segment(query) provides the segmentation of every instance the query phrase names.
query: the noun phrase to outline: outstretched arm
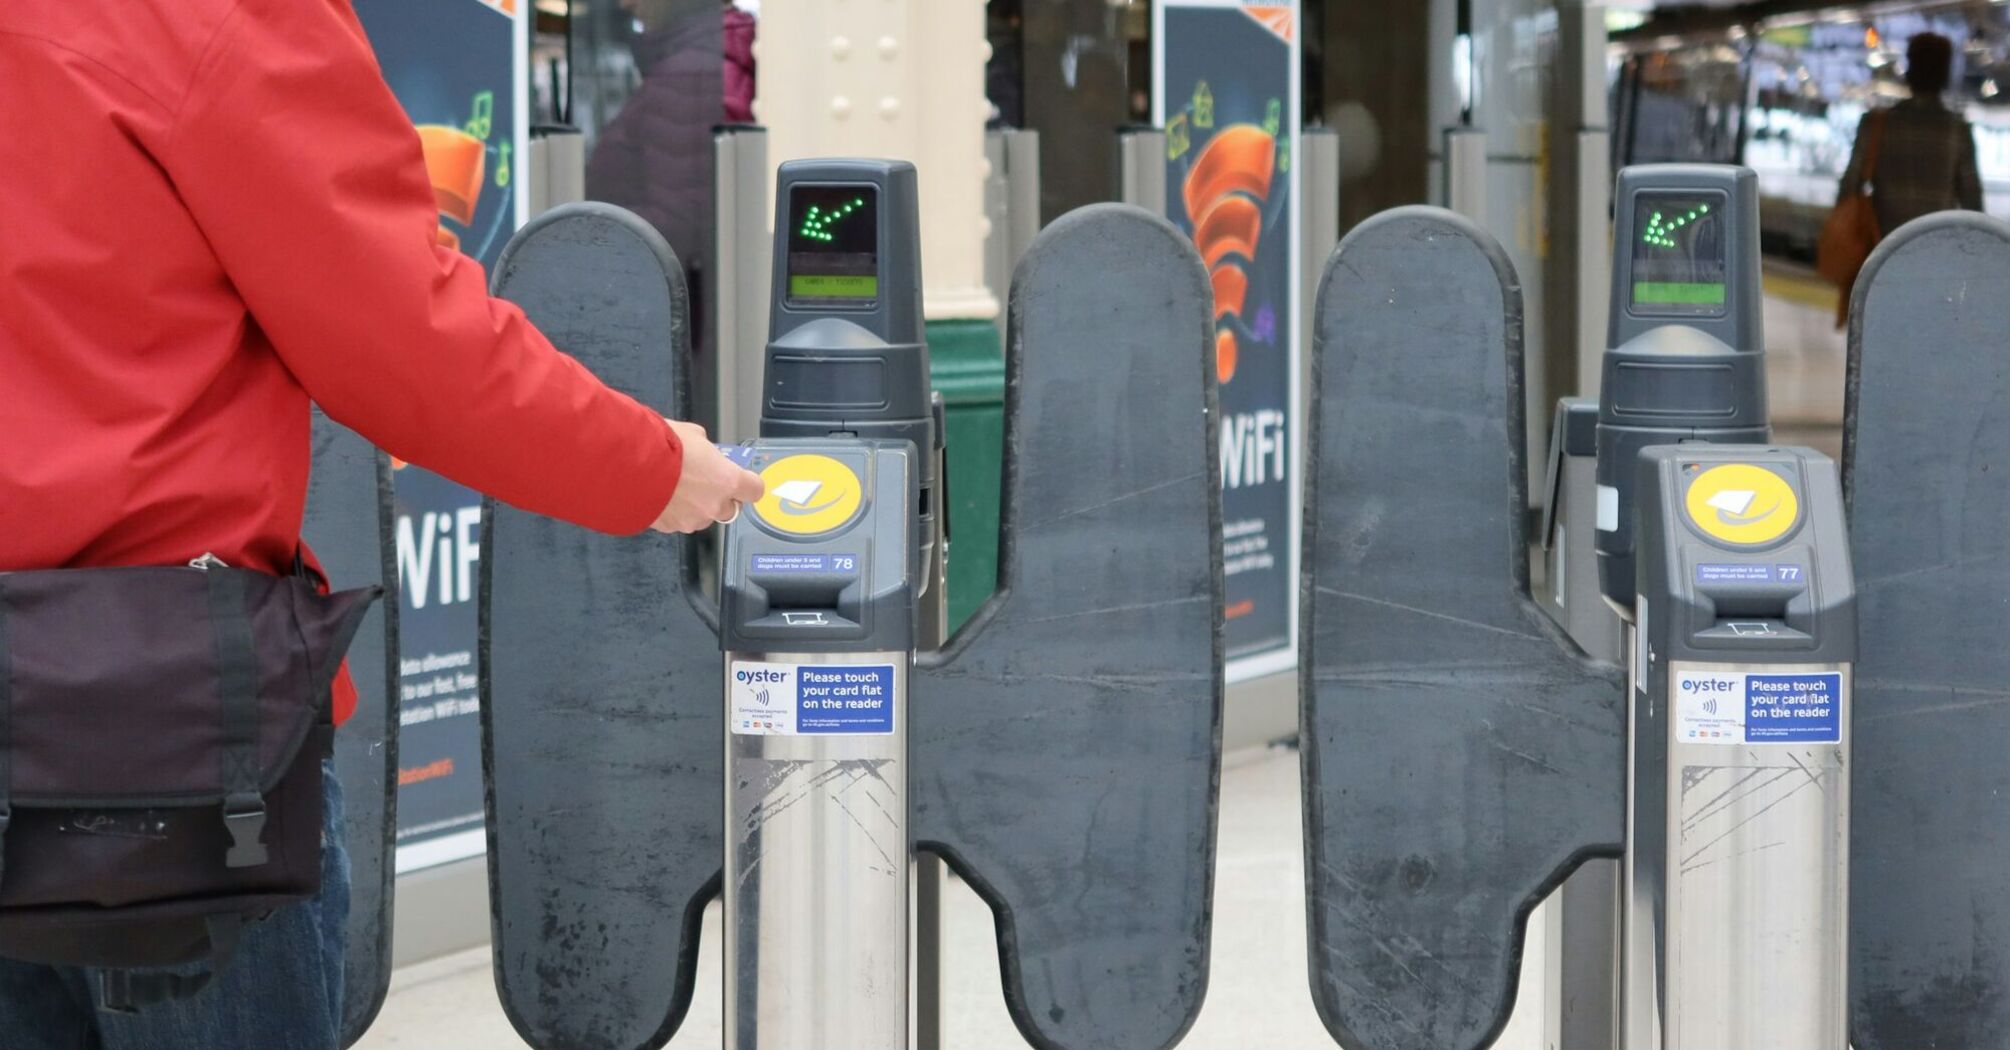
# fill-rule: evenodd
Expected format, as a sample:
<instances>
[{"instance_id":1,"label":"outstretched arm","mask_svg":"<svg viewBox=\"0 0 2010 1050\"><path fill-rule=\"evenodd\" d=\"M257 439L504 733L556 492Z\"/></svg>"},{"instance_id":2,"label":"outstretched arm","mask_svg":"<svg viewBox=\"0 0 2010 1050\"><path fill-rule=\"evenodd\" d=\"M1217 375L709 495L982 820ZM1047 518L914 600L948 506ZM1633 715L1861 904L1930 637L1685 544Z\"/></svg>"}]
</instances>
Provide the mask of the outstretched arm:
<instances>
[{"instance_id":1,"label":"outstretched arm","mask_svg":"<svg viewBox=\"0 0 2010 1050\"><path fill-rule=\"evenodd\" d=\"M256 323L309 395L329 414L386 450L520 507L606 532L633 533L658 522L677 487L689 449L659 415L605 385L538 333L515 306L490 297L480 265L433 242L439 216L412 124L383 80L364 33L345 0L243 0L214 38L181 104L163 163Z\"/></svg>"}]
</instances>

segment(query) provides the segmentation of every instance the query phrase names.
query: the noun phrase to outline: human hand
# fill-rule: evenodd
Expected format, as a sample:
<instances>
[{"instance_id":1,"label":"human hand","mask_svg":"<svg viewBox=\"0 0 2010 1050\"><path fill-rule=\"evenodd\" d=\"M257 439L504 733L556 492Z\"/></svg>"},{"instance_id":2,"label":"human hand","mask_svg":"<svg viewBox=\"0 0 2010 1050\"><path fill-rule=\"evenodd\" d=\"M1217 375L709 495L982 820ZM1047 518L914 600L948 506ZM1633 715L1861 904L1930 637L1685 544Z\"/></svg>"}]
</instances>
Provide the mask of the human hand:
<instances>
[{"instance_id":1,"label":"human hand","mask_svg":"<svg viewBox=\"0 0 2010 1050\"><path fill-rule=\"evenodd\" d=\"M765 495L765 486L760 477L728 460L709 439L702 426L673 420L665 420L681 440L683 458L681 475L669 503L651 526L656 531L668 533L698 533L715 524L734 520L743 504L757 501Z\"/></svg>"}]
</instances>

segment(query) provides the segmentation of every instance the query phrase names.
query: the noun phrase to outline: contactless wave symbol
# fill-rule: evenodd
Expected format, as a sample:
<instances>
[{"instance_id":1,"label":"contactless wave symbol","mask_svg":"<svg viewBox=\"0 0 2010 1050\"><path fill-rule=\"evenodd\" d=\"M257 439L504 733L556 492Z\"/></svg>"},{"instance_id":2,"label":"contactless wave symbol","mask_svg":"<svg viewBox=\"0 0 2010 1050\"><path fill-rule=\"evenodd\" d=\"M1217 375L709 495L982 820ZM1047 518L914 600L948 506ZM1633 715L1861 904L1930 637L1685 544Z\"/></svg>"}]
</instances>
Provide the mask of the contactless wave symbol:
<instances>
[{"instance_id":1,"label":"contactless wave symbol","mask_svg":"<svg viewBox=\"0 0 2010 1050\"><path fill-rule=\"evenodd\" d=\"M765 688L755 690L754 698L759 704L765 707L772 706L772 699L770 691Z\"/></svg>"},{"instance_id":2,"label":"contactless wave symbol","mask_svg":"<svg viewBox=\"0 0 2010 1050\"><path fill-rule=\"evenodd\" d=\"M1275 131L1244 122L1221 129L1200 151L1183 185L1183 202L1193 229L1193 239L1208 268L1215 301L1217 377L1224 385L1233 379L1244 342L1265 341L1246 319L1245 309L1251 282L1250 273L1267 219L1265 214L1278 164L1278 143Z\"/></svg>"},{"instance_id":3,"label":"contactless wave symbol","mask_svg":"<svg viewBox=\"0 0 2010 1050\"><path fill-rule=\"evenodd\" d=\"M1719 703L1715 696L1705 697L1705 699L1702 704L1704 711L1713 716L1719 714Z\"/></svg>"}]
</instances>

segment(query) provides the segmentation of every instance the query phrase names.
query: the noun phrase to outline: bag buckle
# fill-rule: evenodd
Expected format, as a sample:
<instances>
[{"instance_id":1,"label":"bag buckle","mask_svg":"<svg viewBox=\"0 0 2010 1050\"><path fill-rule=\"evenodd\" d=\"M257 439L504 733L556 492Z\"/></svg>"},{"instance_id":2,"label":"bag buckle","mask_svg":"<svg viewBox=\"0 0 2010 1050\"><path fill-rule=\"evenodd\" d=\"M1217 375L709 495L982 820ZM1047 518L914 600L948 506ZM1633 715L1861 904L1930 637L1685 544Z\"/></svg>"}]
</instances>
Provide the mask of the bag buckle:
<instances>
[{"instance_id":1,"label":"bag buckle","mask_svg":"<svg viewBox=\"0 0 2010 1050\"><path fill-rule=\"evenodd\" d=\"M269 859L269 853L262 840L267 814L262 796L252 795L231 795L224 804L224 823L232 841L225 859L226 867L233 869L265 865Z\"/></svg>"}]
</instances>

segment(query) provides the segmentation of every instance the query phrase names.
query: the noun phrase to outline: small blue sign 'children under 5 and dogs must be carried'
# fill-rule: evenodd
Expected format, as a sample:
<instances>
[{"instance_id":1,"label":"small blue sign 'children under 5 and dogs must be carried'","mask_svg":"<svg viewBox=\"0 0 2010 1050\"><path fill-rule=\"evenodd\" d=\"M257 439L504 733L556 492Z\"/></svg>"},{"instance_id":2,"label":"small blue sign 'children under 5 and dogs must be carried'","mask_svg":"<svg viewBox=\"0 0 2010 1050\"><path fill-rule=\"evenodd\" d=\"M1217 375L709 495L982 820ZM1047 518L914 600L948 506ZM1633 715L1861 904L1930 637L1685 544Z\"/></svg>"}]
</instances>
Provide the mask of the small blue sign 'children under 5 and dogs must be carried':
<instances>
[{"instance_id":1,"label":"small blue sign 'children under 5 and dogs must be carried'","mask_svg":"<svg viewBox=\"0 0 2010 1050\"><path fill-rule=\"evenodd\" d=\"M863 665L798 664L734 661L731 668L731 732L742 735L884 735L894 731L895 666L889 664Z\"/></svg>"},{"instance_id":2,"label":"small blue sign 'children under 5 and dogs must be carried'","mask_svg":"<svg viewBox=\"0 0 2010 1050\"><path fill-rule=\"evenodd\" d=\"M1696 583L1704 584L1804 584L1806 579L1804 566L1796 564L1735 563L1729 564L1705 563L1696 565Z\"/></svg>"},{"instance_id":3,"label":"small blue sign 'children under 5 and dogs must be carried'","mask_svg":"<svg viewBox=\"0 0 2010 1050\"><path fill-rule=\"evenodd\" d=\"M1836 672L1788 673L1753 673L1686 671L1674 675L1676 738L1677 743L1784 744L1838 743L1841 737L1842 675Z\"/></svg>"},{"instance_id":4,"label":"small blue sign 'children under 5 and dogs must be carried'","mask_svg":"<svg viewBox=\"0 0 2010 1050\"><path fill-rule=\"evenodd\" d=\"M797 553L758 553L750 556L749 571L756 574L790 574L857 575L860 558L855 554Z\"/></svg>"}]
</instances>

